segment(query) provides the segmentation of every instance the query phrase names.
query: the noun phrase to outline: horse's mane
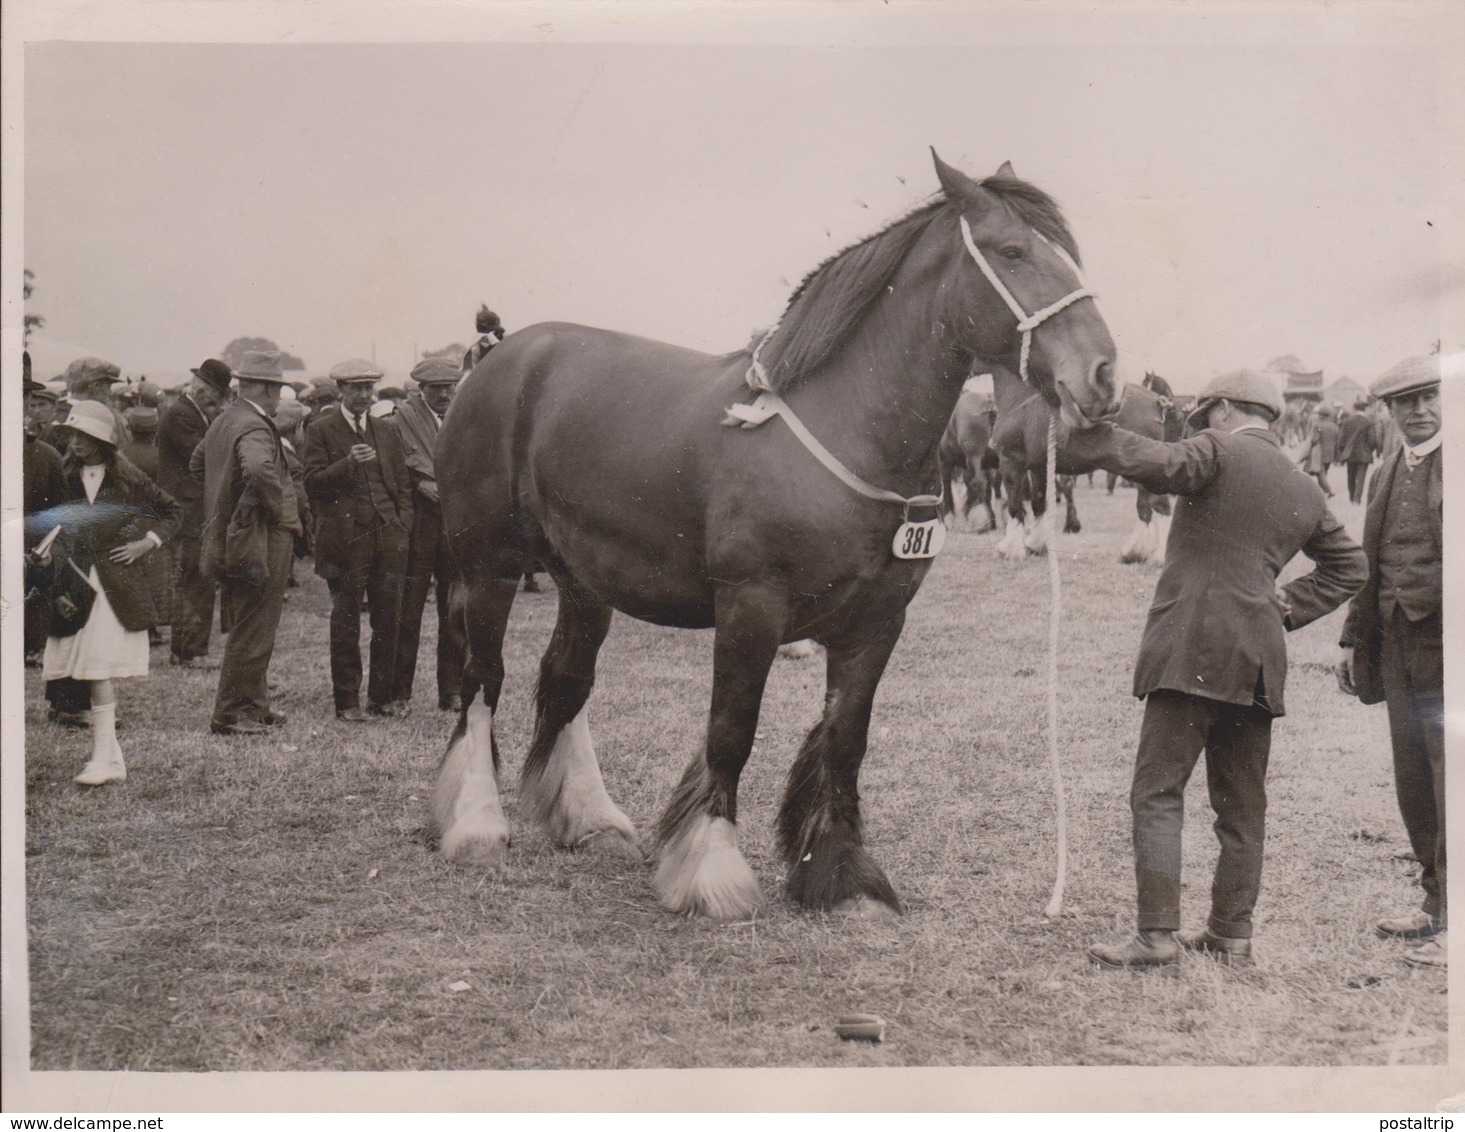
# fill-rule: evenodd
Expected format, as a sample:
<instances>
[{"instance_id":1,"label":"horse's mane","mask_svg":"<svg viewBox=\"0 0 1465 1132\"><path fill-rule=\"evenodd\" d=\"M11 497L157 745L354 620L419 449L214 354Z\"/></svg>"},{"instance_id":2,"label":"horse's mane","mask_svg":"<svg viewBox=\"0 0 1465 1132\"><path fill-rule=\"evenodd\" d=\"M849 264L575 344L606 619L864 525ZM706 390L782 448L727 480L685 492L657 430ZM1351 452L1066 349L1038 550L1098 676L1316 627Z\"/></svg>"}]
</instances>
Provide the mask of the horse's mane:
<instances>
[{"instance_id":1,"label":"horse's mane","mask_svg":"<svg viewBox=\"0 0 1465 1132\"><path fill-rule=\"evenodd\" d=\"M949 203L940 195L871 236L831 256L808 274L793 292L775 329L755 352L774 392L781 392L825 362L864 315L921 235ZM1055 201L1040 189L1016 178L992 177L978 183L1007 204L1019 218L1079 262L1078 249Z\"/></svg>"}]
</instances>

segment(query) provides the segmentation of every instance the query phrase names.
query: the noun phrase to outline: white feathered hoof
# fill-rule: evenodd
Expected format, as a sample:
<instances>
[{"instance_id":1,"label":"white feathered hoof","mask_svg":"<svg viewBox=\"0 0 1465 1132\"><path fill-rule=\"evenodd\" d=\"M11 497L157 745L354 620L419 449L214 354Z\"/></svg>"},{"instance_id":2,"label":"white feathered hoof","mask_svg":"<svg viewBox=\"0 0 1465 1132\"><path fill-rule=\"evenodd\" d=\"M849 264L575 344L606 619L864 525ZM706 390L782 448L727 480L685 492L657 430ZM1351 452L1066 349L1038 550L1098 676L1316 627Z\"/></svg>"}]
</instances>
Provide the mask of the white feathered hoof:
<instances>
[{"instance_id":1,"label":"white feathered hoof","mask_svg":"<svg viewBox=\"0 0 1465 1132\"><path fill-rule=\"evenodd\" d=\"M780 645L777 652L779 658L794 660L804 660L814 655L820 649L816 642L808 638Z\"/></svg>"},{"instance_id":2,"label":"white feathered hoof","mask_svg":"<svg viewBox=\"0 0 1465 1132\"><path fill-rule=\"evenodd\" d=\"M439 835L439 852L450 861L497 871L505 865L510 835L500 801L492 758L492 711L483 703L481 693L468 708L464 733L453 740L439 770L431 801L432 820Z\"/></svg>"},{"instance_id":3,"label":"white feathered hoof","mask_svg":"<svg viewBox=\"0 0 1465 1132\"><path fill-rule=\"evenodd\" d=\"M1045 521L1036 521L1023 542L1024 549L1031 554L1041 556L1046 554L1048 550L1048 542Z\"/></svg>"},{"instance_id":4,"label":"white feathered hoof","mask_svg":"<svg viewBox=\"0 0 1465 1132\"><path fill-rule=\"evenodd\" d=\"M1125 564L1141 563L1147 561L1152 553L1154 542L1154 532L1152 523L1144 523L1137 520L1135 524L1120 550L1119 561Z\"/></svg>"},{"instance_id":5,"label":"white feathered hoof","mask_svg":"<svg viewBox=\"0 0 1465 1132\"><path fill-rule=\"evenodd\" d=\"M997 547L997 552L1001 557L1011 559L1026 559L1028 552L1023 540L1025 530L1021 524L1009 518L1007 526L1003 536Z\"/></svg>"},{"instance_id":6,"label":"white feathered hoof","mask_svg":"<svg viewBox=\"0 0 1465 1132\"><path fill-rule=\"evenodd\" d=\"M735 826L724 818L713 818L705 814L695 814L662 848L654 884L660 904L667 910L681 914L698 915L721 921L745 920L766 908L766 900L754 874L737 848Z\"/></svg>"},{"instance_id":7,"label":"white feathered hoof","mask_svg":"<svg viewBox=\"0 0 1465 1132\"><path fill-rule=\"evenodd\" d=\"M521 787L521 797L555 843L565 848L604 850L614 855L640 861L644 859L633 824L611 799L605 787L592 741L585 708L561 731L540 774L526 774Z\"/></svg>"},{"instance_id":8,"label":"white feathered hoof","mask_svg":"<svg viewBox=\"0 0 1465 1132\"><path fill-rule=\"evenodd\" d=\"M851 921L878 922L894 921L900 918L900 912L882 901L866 896L860 896L839 903L830 908L829 914L832 918Z\"/></svg>"}]
</instances>

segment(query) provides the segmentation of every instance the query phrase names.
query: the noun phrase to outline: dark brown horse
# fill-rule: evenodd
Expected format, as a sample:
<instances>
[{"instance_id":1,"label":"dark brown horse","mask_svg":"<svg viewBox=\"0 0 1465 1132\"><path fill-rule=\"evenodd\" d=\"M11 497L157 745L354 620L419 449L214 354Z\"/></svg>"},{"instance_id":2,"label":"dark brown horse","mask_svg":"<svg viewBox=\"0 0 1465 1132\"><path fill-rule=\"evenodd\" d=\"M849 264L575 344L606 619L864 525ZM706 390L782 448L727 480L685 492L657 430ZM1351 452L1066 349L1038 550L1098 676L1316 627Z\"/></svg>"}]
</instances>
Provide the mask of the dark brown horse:
<instances>
[{"instance_id":1,"label":"dark brown horse","mask_svg":"<svg viewBox=\"0 0 1465 1132\"><path fill-rule=\"evenodd\" d=\"M991 445L999 460L999 472L1006 501L1007 525L997 551L1005 557L1020 557L1046 551L1046 535L1042 520L1046 510L1047 434L1050 411L1046 403L1006 367L993 365L992 370L996 416ZM1125 386L1113 423L1154 439L1179 439L1185 418L1173 408L1173 399L1163 378L1147 373L1142 386ZM1121 561L1162 561L1169 508L1168 497L1156 497L1140 488L1136 502L1137 524L1121 551ZM1056 474L1057 495L1066 503L1064 532L1073 533L1081 529L1073 494L1074 478L1094 468L1066 454L1060 433Z\"/></svg>"},{"instance_id":2,"label":"dark brown horse","mask_svg":"<svg viewBox=\"0 0 1465 1132\"><path fill-rule=\"evenodd\" d=\"M559 588L559 615L536 688L537 726L522 770L521 799L554 841L569 848L598 840L635 847L638 835L607 793L591 740L586 704L613 609L656 624L715 629L712 700L704 749L694 756L659 823L656 889L665 908L723 919L745 919L764 904L761 887L736 846L737 787L754 739L765 682L779 644L807 636L827 647L826 709L793 763L777 824L790 897L803 907L882 914L900 906L883 871L863 848L858 785L874 694L930 560L935 538L936 496L898 503L937 489L937 445L976 355L1026 365L1034 384L1071 419L1104 415L1114 399L1114 343L1076 274L1076 247L1052 199L1003 168L979 183L935 159L942 192L925 206L829 260L804 280L759 348L718 357L601 329L558 323L536 325L509 336L465 379L439 436L437 458L445 524L465 588L470 655L463 686L464 711L439 771L432 807L444 855L497 868L504 860L509 832L499 801L493 721L504 675L501 643L525 552L543 561Z\"/></svg>"}]
</instances>

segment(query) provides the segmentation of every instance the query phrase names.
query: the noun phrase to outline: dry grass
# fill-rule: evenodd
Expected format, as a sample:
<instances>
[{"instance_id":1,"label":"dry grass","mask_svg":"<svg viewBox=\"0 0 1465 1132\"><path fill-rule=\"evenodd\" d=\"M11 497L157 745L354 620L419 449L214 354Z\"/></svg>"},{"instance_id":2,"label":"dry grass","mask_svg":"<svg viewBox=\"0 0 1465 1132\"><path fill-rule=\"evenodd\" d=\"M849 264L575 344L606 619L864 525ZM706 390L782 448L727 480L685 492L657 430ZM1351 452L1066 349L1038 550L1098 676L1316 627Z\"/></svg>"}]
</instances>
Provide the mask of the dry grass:
<instances>
[{"instance_id":1,"label":"dry grass","mask_svg":"<svg viewBox=\"0 0 1465 1132\"><path fill-rule=\"evenodd\" d=\"M1113 561L1133 502L1079 485L1085 532L1064 542L1063 742L1071 821L1068 909L1053 923L1041 916L1054 872L1045 726L1047 569L996 560L993 537L956 531L918 599L880 694L863 781L869 842L908 906L897 924L835 924L776 899L781 868L773 852L773 815L792 752L820 709L822 663L779 661L742 789L743 849L774 901L766 919L730 927L676 918L656 908L648 869L614 857L560 852L513 816L517 768L528 738L530 682L553 619L554 595L522 597L512 622L501 730L514 841L508 873L495 880L441 863L426 844L425 801L450 722L433 708L429 641L413 719L354 729L330 719L325 588L311 577L289 603L274 666L291 720L269 741L214 739L206 731L212 679L163 667L121 688L131 777L125 785L85 793L69 781L84 760L86 739L44 723L37 673L28 673L27 858L35 1069L226 1070L985 1065L1380 1065L1444 1061L1445 976L1410 970L1369 925L1416 900L1394 802L1383 713L1341 697L1328 672L1338 617L1293 636L1288 716L1274 732L1268 865L1258 923L1260 967L1242 972L1188 960L1175 978L1093 972L1083 962L1086 946L1130 927L1133 899L1126 796L1141 707L1128 695L1133 658L1155 573ZM701 739L710 686L710 634L667 631L619 618L604 652L591 716L609 790L645 832ZM1215 852L1202 783L1193 783L1188 814L1186 918L1202 917ZM890 1022L884 1045L841 1044L831 1031L838 1014L878 1012Z\"/></svg>"}]
</instances>

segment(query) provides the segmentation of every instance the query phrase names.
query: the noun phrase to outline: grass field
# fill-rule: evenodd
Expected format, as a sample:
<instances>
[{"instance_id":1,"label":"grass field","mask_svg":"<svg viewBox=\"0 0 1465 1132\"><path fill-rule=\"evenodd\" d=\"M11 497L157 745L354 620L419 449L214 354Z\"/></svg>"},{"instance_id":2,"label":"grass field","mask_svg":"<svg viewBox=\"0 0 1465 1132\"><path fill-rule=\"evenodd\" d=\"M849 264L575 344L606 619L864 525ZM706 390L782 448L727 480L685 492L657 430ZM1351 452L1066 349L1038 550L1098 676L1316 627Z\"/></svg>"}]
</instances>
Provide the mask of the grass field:
<instances>
[{"instance_id":1,"label":"grass field","mask_svg":"<svg viewBox=\"0 0 1465 1132\"><path fill-rule=\"evenodd\" d=\"M152 677L120 685L128 783L87 792L70 783L87 756L87 737L46 724L38 672L28 671L26 860L34 1069L357 1070L777 1066L1298 1065L1438 1064L1445 1059L1446 975L1407 967L1401 945L1374 938L1372 921L1417 903L1393 795L1384 712L1341 696L1330 671L1341 614L1292 636L1287 717L1274 728L1267 869L1258 917L1258 967L1243 972L1188 958L1175 978L1099 972L1085 965L1086 946L1132 927L1133 897L1127 791L1141 707L1129 694L1132 664L1156 571L1116 563L1134 496L1079 484L1084 531L1061 542L1065 617L1059 678L1071 856L1067 907L1053 922L1041 915L1053 878L1053 807L1044 719L1048 593L1046 564L998 561L993 537L956 529L917 600L879 695L862 785L869 843L907 905L894 924L835 923L782 902L772 823L792 753L820 710L822 662L778 661L741 793L742 848L773 900L765 919L725 926L670 916L655 905L649 867L617 857L561 852L515 817L516 777L528 737L530 684L553 620L554 594L522 596L514 614L499 731L514 840L508 872L497 880L445 864L428 849L426 799L451 723L434 705L430 638L424 641L414 717L359 728L337 723L329 710L326 589L304 569L287 606L273 668L290 721L267 741L210 737L211 674L172 670L158 648ZM618 618L603 653L590 715L609 791L645 835L702 735L710 688L711 634L659 629ZM1216 849L1200 773L1187 798L1185 918L1201 923ZM876 1012L890 1023L883 1045L840 1043L832 1028L841 1013ZM1357 530L1359 514L1344 501L1338 511Z\"/></svg>"}]
</instances>

